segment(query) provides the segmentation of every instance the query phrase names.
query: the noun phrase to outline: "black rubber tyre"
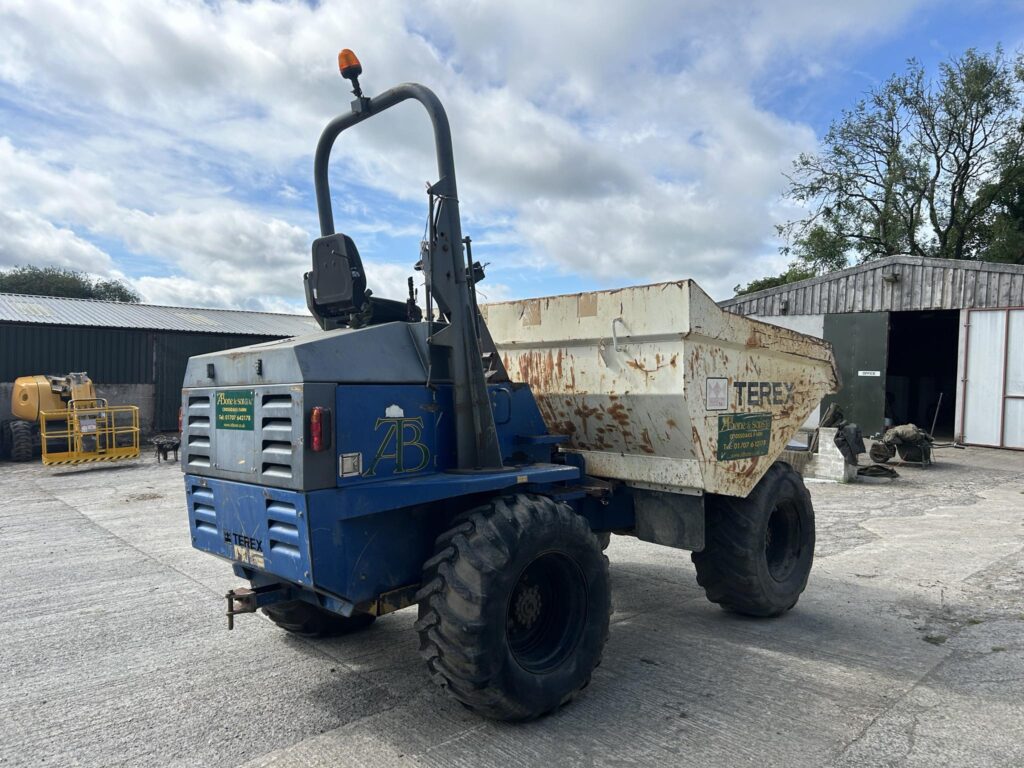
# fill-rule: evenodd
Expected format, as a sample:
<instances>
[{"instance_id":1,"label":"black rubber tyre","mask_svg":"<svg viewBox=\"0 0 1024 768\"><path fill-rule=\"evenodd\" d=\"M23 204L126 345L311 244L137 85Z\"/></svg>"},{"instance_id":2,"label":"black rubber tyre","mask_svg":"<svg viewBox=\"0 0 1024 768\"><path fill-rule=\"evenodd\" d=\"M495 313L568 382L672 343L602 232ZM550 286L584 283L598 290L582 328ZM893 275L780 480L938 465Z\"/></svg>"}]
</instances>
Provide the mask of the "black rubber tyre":
<instances>
[{"instance_id":1,"label":"black rubber tyre","mask_svg":"<svg viewBox=\"0 0 1024 768\"><path fill-rule=\"evenodd\" d=\"M17 462L24 462L29 461L33 458L34 450L34 429L32 423L22 420L11 421L9 426L11 439L10 454L11 460Z\"/></svg>"},{"instance_id":2,"label":"black rubber tyre","mask_svg":"<svg viewBox=\"0 0 1024 768\"><path fill-rule=\"evenodd\" d=\"M610 544L611 537L611 533L606 531L607 532L600 532L594 534L598 541L600 547L602 551L606 550Z\"/></svg>"},{"instance_id":3,"label":"black rubber tyre","mask_svg":"<svg viewBox=\"0 0 1024 768\"><path fill-rule=\"evenodd\" d=\"M869 451L869 456L873 462L883 464L887 462L896 455L896 450L887 444L879 442L874 442Z\"/></svg>"},{"instance_id":4,"label":"black rubber tyre","mask_svg":"<svg viewBox=\"0 0 1024 768\"><path fill-rule=\"evenodd\" d=\"M590 680L607 640L611 607L608 562L586 521L567 505L539 495L517 495L498 498L458 518L454 527L436 539L435 556L425 563L417 624L421 651L434 680L466 706L490 718L512 721L529 720L548 713L571 700Z\"/></svg>"},{"instance_id":5,"label":"black rubber tyre","mask_svg":"<svg viewBox=\"0 0 1024 768\"><path fill-rule=\"evenodd\" d=\"M0 420L0 460L7 460L10 454L11 436L9 424L8 420Z\"/></svg>"},{"instance_id":6,"label":"black rubber tyre","mask_svg":"<svg viewBox=\"0 0 1024 768\"><path fill-rule=\"evenodd\" d=\"M698 582L705 590L709 600L729 610L755 617L775 617L792 608L805 588L812 564L815 539L813 506L801 476L787 463L775 462L746 499L714 495L706 497L707 528L705 550L692 555Z\"/></svg>"},{"instance_id":7,"label":"black rubber tyre","mask_svg":"<svg viewBox=\"0 0 1024 768\"><path fill-rule=\"evenodd\" d=\"M359 613L349 617L344 617L301 600L297 600L273 605L262 609L265 614L278 626L293 634L308 637L332 637L350 633L369 626L375 621L376 617L370 614Z\"/></svg>"}]
</instances>

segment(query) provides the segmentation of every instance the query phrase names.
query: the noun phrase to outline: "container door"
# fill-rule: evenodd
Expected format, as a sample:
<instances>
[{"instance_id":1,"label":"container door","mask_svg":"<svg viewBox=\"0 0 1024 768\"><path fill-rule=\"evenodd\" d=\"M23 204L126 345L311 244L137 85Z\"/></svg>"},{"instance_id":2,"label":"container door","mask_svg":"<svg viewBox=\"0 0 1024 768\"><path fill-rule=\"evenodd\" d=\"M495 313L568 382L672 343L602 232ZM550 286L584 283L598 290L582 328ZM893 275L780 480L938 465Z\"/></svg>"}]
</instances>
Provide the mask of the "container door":
<instances>
[{"instance_id":1,"label":"container door","mask_svg":"<svg viewBox=\"0 0 1024 768\"><path fill-rule=\"evenodd\" d=\"M963 424L963 441L968 444L999 447L1001 443L1005 366L1007 359L1007 314L1005 310L969 311L967 335L965 392Z\"/></svg>"},{"instance_id":2,"label":"container door","mask_svg":"<svg viewBox=\"0 0 1024 768\"><path fill-rule=\"evenodd\" d=\"M1004 447L1024 449L1024 309L1009 310L1007 326L1007 346L1005 384L1003 442Z\"/></svg>"},{"instance_id":3,"label":"container door","mask_svg":"<svg viewBox=\"0 0 1024 768\"><path fill-rule=\"evenodd\" d=\"M824 338L832 344L842 386L838 393L824 398L821 413L835 401L847 420L858 424L865 436L881 432L884 425L889 316L886 312L874 313L829 314L824 317Z\"/></svg>"}]
</instances>

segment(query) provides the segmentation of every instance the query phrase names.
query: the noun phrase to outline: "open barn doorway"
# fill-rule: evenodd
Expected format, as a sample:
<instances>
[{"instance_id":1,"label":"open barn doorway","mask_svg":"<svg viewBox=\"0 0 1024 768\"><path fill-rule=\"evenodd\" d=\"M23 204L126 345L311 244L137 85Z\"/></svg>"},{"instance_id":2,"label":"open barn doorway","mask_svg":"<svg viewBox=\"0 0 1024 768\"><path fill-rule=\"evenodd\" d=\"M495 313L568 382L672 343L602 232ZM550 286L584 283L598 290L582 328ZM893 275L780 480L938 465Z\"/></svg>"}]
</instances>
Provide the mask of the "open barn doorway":
<instances>
[{"instance_id":1,"label":"open barn doorway","mask_svg":"<svg viewBox=\"0 0 1024 768\"><path fill-rule=\"evenodd\" d=\"M913 423L925 430L931 430L934 420L936 437L943 440L952 439L954 434L959 310L890 312L888 354L886 377L886 423L890 425Z\"/></svg>"}]
</instances>

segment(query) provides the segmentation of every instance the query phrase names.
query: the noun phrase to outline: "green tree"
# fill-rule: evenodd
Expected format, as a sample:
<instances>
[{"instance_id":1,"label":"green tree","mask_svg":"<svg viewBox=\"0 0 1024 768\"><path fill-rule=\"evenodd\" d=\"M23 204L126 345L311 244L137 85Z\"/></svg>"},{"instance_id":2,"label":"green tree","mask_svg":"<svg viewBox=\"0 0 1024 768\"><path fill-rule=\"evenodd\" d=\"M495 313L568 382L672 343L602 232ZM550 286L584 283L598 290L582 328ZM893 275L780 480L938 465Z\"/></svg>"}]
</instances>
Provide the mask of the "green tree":
<instances>
[{"instance_id":1,"label":"green tree","mask_svg":"<svg viewBox=\"0 0 1024 768\"><path fill-rule=\"evenodd\" d=\"M961 259L1008 258L1019 251L1021 173L1024 168L1024 55L1007 56L999 46L991 54L970 50L941 64L936 78L930 79L920 63L910 59L905 73L892 76L832 123L817 152L801 154L794 162L787 196L804 207L808 215L777 227L786 242L781 251L796 258L789 270L808 268L819 274L846 266L851 258L859 261L899 254Z\"/></svg>"},{"instance_id":2,"label":"green tree","mask_svg":"<svg viewBox=\"0 0 1024 768\"><path fill-rule=\"evenodd\" d=\"M777 276L770 276L753 280L745 286L736 285L733 290L737 296L747 294L796 282L816 276L814 269L803 268L795 264L789 267L787 271Z\"/></svg>"},{"instance_id":3,"label":"green tree","mask_svg":"<svg viewBox=\"0 0 1024 768\"><path fill-rule=\"evenodd\" d=\"M38 267L26 265L0 272L0 293L12 293L73 298L94 299L132 303L139 303L140 295L125 283L119 280L109 280L93 279L83 272L59 267Z\"/></svg>"},{"instance_id":4,"label":"green tree","mask_svg":"<svg viewBox=\"0 0 1024 768\"><path fill-rule=\"evenodd\" d=\"M1024 168L1023 166L995 199L994 212L990 219L986 233L987 245L984 255L985 259L991 261L1024 264Z\"/></svg>"},{"instance_id":5,"label":"green tree","mask_svg":"<svg viewBox=\"0 0 1024 768\"><path fill-rule=\"evenodd\" d=\"M847 264L846 245L845 238L824 226L816 225L809 229L807 233L796 241L797 259L791 263L785 272L777 276L771 276L754 280L743 286L738 285L733 288L736 295L742 295L790 283L798 282L818 275L844 268ZM791 253L790 248L784 248L783 253Z\"/></svg>"}]
</instances>

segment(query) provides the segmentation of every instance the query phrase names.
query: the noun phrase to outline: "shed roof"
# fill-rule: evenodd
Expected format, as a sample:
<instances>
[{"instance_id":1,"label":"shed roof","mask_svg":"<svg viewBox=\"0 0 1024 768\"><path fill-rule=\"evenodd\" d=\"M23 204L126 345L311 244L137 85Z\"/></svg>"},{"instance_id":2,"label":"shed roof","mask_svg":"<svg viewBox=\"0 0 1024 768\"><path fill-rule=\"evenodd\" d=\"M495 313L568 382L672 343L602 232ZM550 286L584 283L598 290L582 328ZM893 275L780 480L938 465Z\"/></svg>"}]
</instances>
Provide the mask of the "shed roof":
<instances>
[{"instance_id":1,"label":"shed roof","mask_svg":"<svg viewBox=\"0 0 1024 768\"><path fill-rule=\"evenodd\" d=\"M1024 265L975 261L963 261L902 255L898 255L870 261L860 265L806 280L735 297L719 303L721 307L735 314L765 316L830 314L834 313L1013 307L1024 306Z\"/></svg>"},{"instance_id":2,"label":"shed roof","mask_svg":"<svg viewBox=\"0 0 1024 768\"><path fill-rule=\"evenodd\" d=\"M177 307L55 297L0 293L0 322L29 323L33 324L162 330L202 333L286 337L307 334L319 328L312 316L219 309Z\"/></svg>"}]
</instances>

